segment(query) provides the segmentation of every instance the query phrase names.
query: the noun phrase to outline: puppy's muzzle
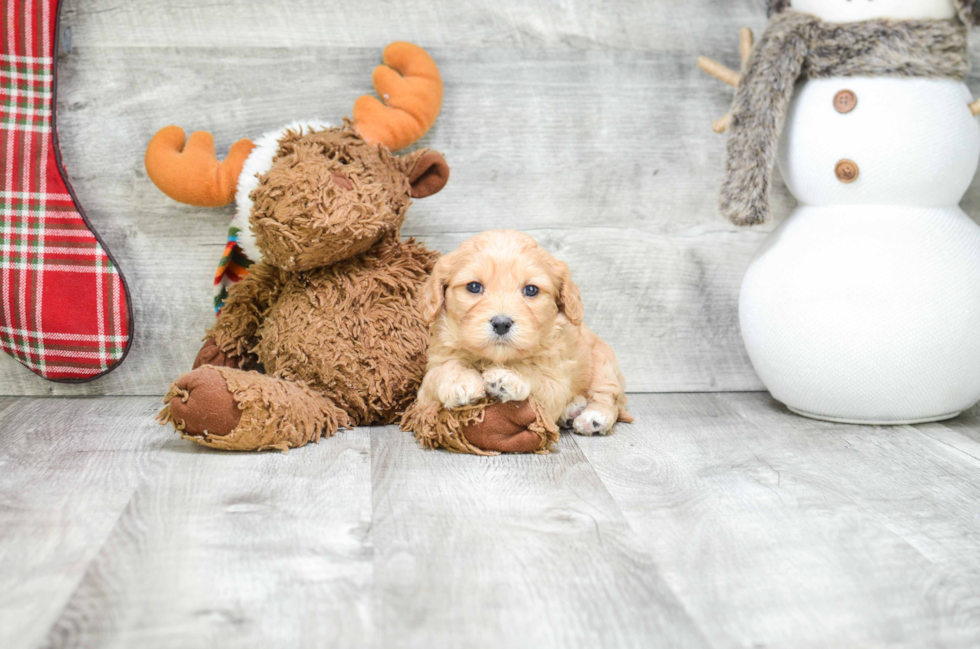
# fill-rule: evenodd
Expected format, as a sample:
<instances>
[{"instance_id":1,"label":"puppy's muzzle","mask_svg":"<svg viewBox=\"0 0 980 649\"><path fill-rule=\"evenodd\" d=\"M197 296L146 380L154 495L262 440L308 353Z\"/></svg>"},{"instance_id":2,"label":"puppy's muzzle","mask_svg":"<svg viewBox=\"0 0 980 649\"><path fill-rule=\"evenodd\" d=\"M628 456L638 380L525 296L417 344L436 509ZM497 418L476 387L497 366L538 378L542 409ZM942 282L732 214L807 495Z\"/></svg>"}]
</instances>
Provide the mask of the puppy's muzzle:
<instances>
[{"instance_id":1,"label":"puppy's muzzle","mask_svg":"<svg viewBox=\"0 0 980 649\"><path fill-rule=\"evenodd\" d=\"M512 319L506 316L496 315L489 321L495 334L502 337L507 335L510 331L514 323Z\"/></svg>"}]
</instances>

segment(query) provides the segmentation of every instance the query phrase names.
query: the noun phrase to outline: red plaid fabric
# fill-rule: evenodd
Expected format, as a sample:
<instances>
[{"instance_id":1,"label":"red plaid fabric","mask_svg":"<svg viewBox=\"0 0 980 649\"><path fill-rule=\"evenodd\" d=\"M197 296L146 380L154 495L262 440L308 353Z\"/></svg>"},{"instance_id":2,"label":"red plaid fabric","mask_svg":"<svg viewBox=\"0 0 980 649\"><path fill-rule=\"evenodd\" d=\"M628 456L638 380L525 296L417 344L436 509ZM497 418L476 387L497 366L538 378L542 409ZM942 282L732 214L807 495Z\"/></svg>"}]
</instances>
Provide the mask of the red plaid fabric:
<instances>
[{"instance_id":1,"label":"red plaid fabric","mask_svg":"<svg viewBox=\"0 0 980 649\"><path fill-rule=\"evenodd\" d=\"M55 56L59 1L55 0L0 0L0 201L0 347L43 378L61 381L81 381L95 378L114 368L124 358L132 336L130 300L120 271L86 220L61 164L55 124L56 69Z\"/></svg>"}]
</instances>

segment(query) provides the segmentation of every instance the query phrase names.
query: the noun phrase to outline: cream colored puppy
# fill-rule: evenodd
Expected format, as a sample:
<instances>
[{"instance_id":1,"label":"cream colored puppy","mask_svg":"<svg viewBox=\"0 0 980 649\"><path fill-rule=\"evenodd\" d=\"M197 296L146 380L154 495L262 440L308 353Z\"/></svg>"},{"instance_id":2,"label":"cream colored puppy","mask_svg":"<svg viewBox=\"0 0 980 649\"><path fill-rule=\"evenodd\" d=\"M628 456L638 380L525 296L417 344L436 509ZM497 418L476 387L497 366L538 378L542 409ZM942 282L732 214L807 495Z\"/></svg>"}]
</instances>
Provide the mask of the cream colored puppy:
<instances>
[{"instance_id":1,"label":"cream colored puppy","mask_svg":"<svg viewBox=\"0 0 980 649\"><path fill-rule=\"evenodd\" d=\"M427 371L418 396L423 405L437 403L453 409L489 396L502 401L533 399L541 404L558 424L583 435L608 434L617 421L632 421L626 410L625 382L612 349L582 323L583 308L578 287L572 281L568 267L537 245L532 237L515 231L488 231L466 241L455 251L440 258L422 290L421 313L431 326Z\"/></svg>"}]
</instances>

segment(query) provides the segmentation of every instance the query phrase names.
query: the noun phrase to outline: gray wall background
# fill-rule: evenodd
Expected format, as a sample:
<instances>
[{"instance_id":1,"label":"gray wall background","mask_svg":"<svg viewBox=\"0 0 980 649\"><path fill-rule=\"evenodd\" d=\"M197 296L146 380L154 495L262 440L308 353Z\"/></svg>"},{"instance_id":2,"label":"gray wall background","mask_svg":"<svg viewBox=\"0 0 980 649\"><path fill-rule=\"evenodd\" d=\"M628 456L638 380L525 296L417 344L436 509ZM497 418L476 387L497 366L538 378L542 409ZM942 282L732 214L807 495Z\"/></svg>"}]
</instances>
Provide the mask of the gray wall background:
<instances>
[{"instance_id":1,"label":"gray wall background","mask_svg":"<svg viewBox=\"0 0 980 649\"><path fill-rule=\"evenodd\" d=\"M586 302L586 321L616 349L632 392L760 390L738 332L737 301L740 279L755 250L773 226L739 230L717 216L716 201L725 139L711 132L710 123L728 110L733 90L697 70L694 59L703 53L737 66L738 29L745 24L760 32L765 26L764 0L555 0L535 3L518 0L392 0L186 2L65 0L61 28L72 28L73 50L59 55L59 124L65 163L81 202L122 267L132 291L136 318L136 343L124 365L106 377L78 387L45 382L5 355L0 355L0 395L82 394L161 395L173 377L190 368L205 328L212 322L211 279L234 208L196 209L167 200L147 179L143 166L143 149L155 131L166 124L213 132L220 155L239 137L253 137L298 118L342 119L358 95L371 92L370 75L388 41L409 40L427 48L441 66L446 100L438 123L419 145L443 151L453 169L447 190L413 205L403 232L445 252L479 231L496 227L526 230L570 265ZM778 220L795 204L779 181L774 200ZM975 182L963 204L968 213L980 214L980 186Z\"/></svg>"}]
</instances>

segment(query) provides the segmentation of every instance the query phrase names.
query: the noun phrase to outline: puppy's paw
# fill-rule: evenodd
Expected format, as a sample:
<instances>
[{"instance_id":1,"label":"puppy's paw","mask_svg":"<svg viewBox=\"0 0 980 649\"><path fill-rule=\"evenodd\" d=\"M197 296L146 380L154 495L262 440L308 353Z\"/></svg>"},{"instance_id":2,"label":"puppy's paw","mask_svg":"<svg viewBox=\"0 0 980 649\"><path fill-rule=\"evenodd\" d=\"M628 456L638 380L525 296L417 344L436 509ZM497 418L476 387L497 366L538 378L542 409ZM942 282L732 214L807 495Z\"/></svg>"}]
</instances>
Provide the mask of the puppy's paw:
<instances>
[{"instance_id":1,"label":"puppy's paw","mask_svg":"<svg viewBox=\"0 0 980 649\"><path fill-rule=\"evenodd\" d=\"M530 396L530 385L521 377L511 370L499 368L483 372L483 380L487 394L503 402L510 401L524 401Z\"/></svg>"},{"instance_id":2,"label":"puppy's paw","mask_svg":"<svg viewBox=\"0 0 980 649\"><path fill-rule=\"evenodd\" d=\"M611 417L606 413L600 410L591 408L587 408L575 418L572 425L574 432L580 435L590 436L595 435L608 435L616 421L616 417Z\"/></svg>"},{"instance_id":3,"label":"puppy's paw","mask_svg":"<svg viewBox=\"0 0 980 649\"><path fill-rule=\"evenodd\" d=\"M475 372L469 372L458 377L453 382L442 385L438 391L438 397L445 407L449 409L459 408L479 400L486 396L483 378Z\"/></svg>"},{"instance_id":4,"label":"puppy's paw","mask_svg":"<svg viewBox=\"0 0 980 649\"><path fill-rule=\"evenodd\" d=\"M560 428L567 429L571 428L573 421L587 408L587 400L582 396L575 396L566 407L561 416L558 423Z\"/></svg>"}]
</instances>

